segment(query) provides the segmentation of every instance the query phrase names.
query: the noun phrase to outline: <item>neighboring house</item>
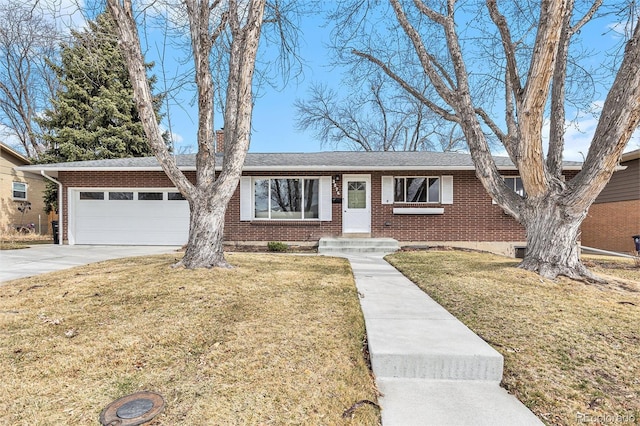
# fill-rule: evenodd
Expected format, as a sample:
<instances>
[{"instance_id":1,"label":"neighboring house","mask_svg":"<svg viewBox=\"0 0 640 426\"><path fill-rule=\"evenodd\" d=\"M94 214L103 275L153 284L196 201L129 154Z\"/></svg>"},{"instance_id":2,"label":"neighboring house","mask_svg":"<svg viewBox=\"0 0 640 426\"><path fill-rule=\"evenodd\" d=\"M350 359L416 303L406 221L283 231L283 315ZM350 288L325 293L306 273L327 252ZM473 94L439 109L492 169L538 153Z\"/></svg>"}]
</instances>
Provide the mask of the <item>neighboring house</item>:
<instances>
[{"instance_id":1,"label":"neighboring house","mask_svg":"<svg viewBox=\"0 0 640 426\"><path fill-rule=\"evenodd\" d=\"M225 225L225 242L229 244L264 244L270 241L315 245L321 237L340 236L389 237L398 240L401 245L445 245L486 250L513 256L526 242L524 228L493 202L476 177L473 163L469 154L425 152L321 152L317 153L299 153L247 154L240 183L228 207ZM63 184L62 217L63 238L70 244L122 244L173 245L187 243L189 222L189 206L159 166L154 157L77 162L28 166L20 169L53 177ZM498 157L497 165L517 191L521 186L517 171L509 159ZM195 175L195 155L179 155L175 157L180 168L193 179ZM565 170L569 178L580 169L581 163L565 162Z\"/></svg>"},{"instance_id":2,"label":"neighboring house","mask_svg":"<svg viewBox=\"0 0 640 426\"><path fill-rule=\"evenodd\" d=\"M635 252L635 245L632 237L640 234L640 149L622 155L620 165L626 169L615 172L609 182L590 208L588 214L582 225L582 245L599 249L620 252Z\"/></svg>"},{"instance_id":3,"label":"neighboring house","mask_svg":"<svg viewBox=\"0 0 640 426\"><path fill-rule=\"evenodd\" d=\"M48 216L44 210L43 192L46 185L43 177L15 169L17 167L31 164L28 158L0 142L0 233L11 230L20 225L34 224L35 231L44 234L48 233ZM30 206L23 215L19 208L24 205Z\"/></svg>"}]
</instances>

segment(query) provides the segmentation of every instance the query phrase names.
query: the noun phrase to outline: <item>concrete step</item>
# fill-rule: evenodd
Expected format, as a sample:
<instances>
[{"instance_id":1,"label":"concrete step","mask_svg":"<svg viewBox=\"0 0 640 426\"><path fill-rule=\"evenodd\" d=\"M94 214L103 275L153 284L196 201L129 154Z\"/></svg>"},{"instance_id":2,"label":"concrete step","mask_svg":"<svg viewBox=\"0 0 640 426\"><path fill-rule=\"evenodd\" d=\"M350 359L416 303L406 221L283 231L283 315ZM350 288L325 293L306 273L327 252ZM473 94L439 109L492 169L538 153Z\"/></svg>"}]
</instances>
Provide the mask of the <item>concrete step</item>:
<instances>
[{"instance_id":1,"label":"concrete step","mask_svg":"<svg viewBox=\"0 0 640 426\"><path fill-rule=\"evenodd\" d=\"M385 254L392 253L398 250L399 246L396 240L389 238L349 238L339 237L331 238L325 237L320 239L318 247L318 253L323 254L348 254L352 253L356 254L360 253L373 254Z\"/></svg>"},{"instance_id":2,"label":"concrete step","mask_svg":"<svg viewBox=\"0 0 640 426\"><path fill-rule=\"evenodd\" d=\"M427 425L450 426L490 426L499 425L522 426L542 426L543 422L538 418L518 400L504 389L490 382L472 381L449 381L383 378L377 377L377 383L382 396L379 401L382 407L382 425L387 426L412 426Z\"/></svg>"},{"instance_id":3,"label":"concrete step","mask_svg":"<svg viewBox=\"0 0 640 426\"><path fill-rule=\"evenodd\" d=\"M371 356L371 363L377 377L386 378L396 378L441 380L488 381L498 385L502 379L503 365L503 357L458 321L431 319L370 319L367 323L369 349Z\"/></svg>"}]
</instances>

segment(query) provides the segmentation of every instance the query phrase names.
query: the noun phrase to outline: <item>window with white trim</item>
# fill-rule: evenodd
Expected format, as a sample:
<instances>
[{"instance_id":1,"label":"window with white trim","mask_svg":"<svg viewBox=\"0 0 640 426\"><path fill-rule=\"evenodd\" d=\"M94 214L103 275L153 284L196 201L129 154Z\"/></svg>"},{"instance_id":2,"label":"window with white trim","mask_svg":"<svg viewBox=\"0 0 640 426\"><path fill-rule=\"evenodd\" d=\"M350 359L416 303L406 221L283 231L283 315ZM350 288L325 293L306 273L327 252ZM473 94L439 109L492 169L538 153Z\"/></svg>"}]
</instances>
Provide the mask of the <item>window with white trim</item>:
<instances>
[{"instance_id":1,"label":"window with white trim","mask_svg":"<svg viewBox=\"0 0 640 426\"><path fill-rule=\"evenodd\" d=\"M12 196L14 200L27 200L27 184L22 182L13 182L12 185Z\"/></svg>"},{"instance_id":2,"label":"window with white trim","mask_svg":"<svg viewBox=\"0 0 640 426\"><path fill-rule=\"evenodd\" d=\"M440 203L440 177L396 177L394 180L394 203Z\"/></svg>"},{"instance_id":3,"label":"window with white trim","mask_svg":"<svg viewBox=\"0 0 640 426\"><path fill-rule=\"evenodd\" d=\"M186 198L179 192L169 192L168 195L167 199L170 201L179 201L186 200Z\"/></svg>"},{"instance_id":4,"label":"window with white trim","mask_svg":"<svg viewBox=\"0 0 640 426\"><path fill-rule=\"evenodd\" d=\"M278 220L319 220L319 178L253 178L253 215L255 219Z\"/></svg>"},{"instance_id":5,"label":"window with white trim","mask_svg":"<svg viewBox=\"0 0 640 426\"><path fill-rule=\"evenodd\" d=\"M514 192L515 192L522 197L524 197L525 193L523 185L522 180L519 176L514 177L508 176L510 177L503 177L504 180L508 187L514 190Z\"/></svg>"},{"instance_id":6,"label":"window with white trim","mask_svg":"<svg viewBox=\"0 0 640 426\"><path fill-rule=\"evenodd\" d=\"M79 193L79 199L82 200L104 200L105 196L103 191L83 191Z\"/></svg>"},{"instance_id":7,"label":"window with white trim","mask_svg":"<svg viewBox=\"0 0 640 426\"><path fill-rule=\"evenodd\" d=\"M112 201L124 201L133 200L133 192L119 191L115 191L117 192L109 192L109 200Z\"/></svg>"},{"instance_id":8,"label":"window with white trim","mask_svg":"<svg viewBox=\"0 0 640 426\"><path fill-rule=\"evenodd\" d=\"M164 197L163 192L138 192L137 197L138 201L162 201Z\"/></svg>"}]
</instances>

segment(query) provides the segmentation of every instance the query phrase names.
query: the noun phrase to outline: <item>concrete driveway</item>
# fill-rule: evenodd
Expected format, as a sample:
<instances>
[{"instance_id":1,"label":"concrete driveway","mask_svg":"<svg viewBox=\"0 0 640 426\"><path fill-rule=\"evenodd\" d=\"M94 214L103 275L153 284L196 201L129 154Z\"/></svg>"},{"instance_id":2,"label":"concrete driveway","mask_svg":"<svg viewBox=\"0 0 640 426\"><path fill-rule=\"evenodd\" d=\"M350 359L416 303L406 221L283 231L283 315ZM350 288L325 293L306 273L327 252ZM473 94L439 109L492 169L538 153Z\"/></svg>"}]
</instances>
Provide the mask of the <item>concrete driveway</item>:
<instances>
[{"instance_id":1,"label":"concrete driveway","mask_svg":"<svg viewBox=\"0 0 640 426\"><path fill-rule=\"evenodd\" d=\"M74 267L91 263L120 258L169 253L176 251L180 247L172 246L105 246L83 245L59 245L47 244L45 245L35 245L29 248L14 250L0 250L0 283L11 280Z\"/></svg>"}]
</instances>

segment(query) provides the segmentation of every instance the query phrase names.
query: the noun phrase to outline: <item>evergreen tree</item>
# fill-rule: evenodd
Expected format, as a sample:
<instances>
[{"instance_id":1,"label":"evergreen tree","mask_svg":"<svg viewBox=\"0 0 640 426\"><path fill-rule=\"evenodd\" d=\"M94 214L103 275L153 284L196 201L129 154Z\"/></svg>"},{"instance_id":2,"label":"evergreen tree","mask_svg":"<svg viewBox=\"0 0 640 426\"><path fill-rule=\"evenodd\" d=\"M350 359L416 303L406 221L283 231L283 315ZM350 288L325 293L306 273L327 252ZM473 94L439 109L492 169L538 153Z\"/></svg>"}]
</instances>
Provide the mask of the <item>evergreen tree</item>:
<instances>
[{"instance_id":1,"label":"evergreen tree","mask_svg":"<svg viewBox=\"0 0 640 426\"><path fill-rule=\"evenodd\" d=\"M117 42L114 24L110 15L103 13L94 21L90 21L87 28L81 31L72 31L71 43L62 45L59 65L47 61L59 80L59 88L53 100L51 109L46 110L39 122L45 132L44 138L49 148L37 162L45 163L148 156L152 154L136 109L128 71ZM46 211L57 210L57 187L50 182L45 192ZM154 100L154 107L159 122L162 97L157 95ZM150 84L154 83L155 78L149 78ZM168 133L163 136L168 142Z\"/></svg>"},{"instance_id":2,"label":"evergreen tree","mask_svg":"<svg viewBox=\"0 0 640 426\"><path fill-rule=\"evenodd\" d=\"M60 80L60 88L52 102L52 108L45 111L40 123L46 131L45 139L49 148L41 161L45 163L145 156L152 155L143 130L133 98L133 92L126 67L114 33L114 25L109 14L100 14L95 21L90 21L86 30L72 32L71 43L62 45L60 65L49 63ZM154 105L159 121L161 98L156 97ZM151 85L154 79L150 78Z\"/></svg>"}]
</instances>

